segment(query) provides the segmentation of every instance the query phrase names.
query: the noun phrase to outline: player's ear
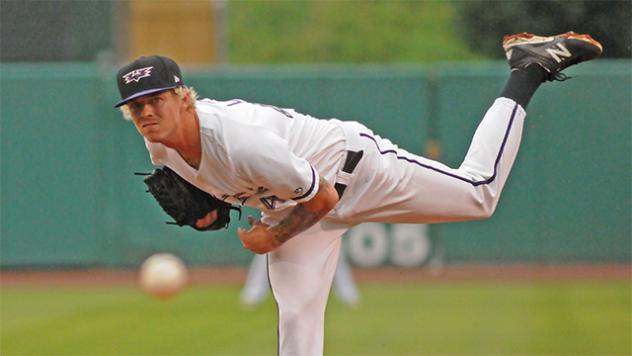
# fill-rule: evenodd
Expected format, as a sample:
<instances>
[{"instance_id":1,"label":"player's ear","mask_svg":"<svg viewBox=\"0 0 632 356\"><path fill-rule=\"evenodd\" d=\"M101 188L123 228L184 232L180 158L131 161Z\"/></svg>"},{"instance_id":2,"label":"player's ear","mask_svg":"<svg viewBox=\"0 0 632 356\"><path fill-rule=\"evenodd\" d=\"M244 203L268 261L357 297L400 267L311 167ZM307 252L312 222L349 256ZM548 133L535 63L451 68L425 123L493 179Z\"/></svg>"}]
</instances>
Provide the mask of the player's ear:
<instances>
[{"instance_id":1,"label":"player's ear","mask_svg":"<svg viewBox=\"0 0 632 356\"><path fill-rule=\"evenodd\" d=\"M184 95L180 95L176 92L174 92L174 94L181 98L182 101L185 108L187 109L192 108L191 98L188 94L187 92L183 92Z\"/></svg>"}]
</instances>

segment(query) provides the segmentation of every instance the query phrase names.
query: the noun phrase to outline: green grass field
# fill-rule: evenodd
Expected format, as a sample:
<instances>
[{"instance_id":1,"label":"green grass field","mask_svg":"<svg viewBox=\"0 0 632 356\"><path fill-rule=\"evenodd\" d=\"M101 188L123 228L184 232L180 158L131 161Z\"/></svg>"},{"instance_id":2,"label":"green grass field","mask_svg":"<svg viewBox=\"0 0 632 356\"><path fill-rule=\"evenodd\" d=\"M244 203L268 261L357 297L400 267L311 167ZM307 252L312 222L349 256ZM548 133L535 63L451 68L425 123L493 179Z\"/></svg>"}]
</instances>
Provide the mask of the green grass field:
<instances>
[{"instance_id":1,"label":"green grass field","mask_svg":"<svg viewBox=\"0 0 632 356\"><path fill-rule=\"evenodd\" d=\"M632 353L631 328L631 283L627 281L599 281L471 282L428 282L413 284L361 284L363 302L356 308L348 308L332 298L328 308L325 353L329 355L427 355L431 354L490 355L628 355ZM165 302L153 301L133 287L54 287L2 287L0 305L1 355L270 355L276 353L276 308L271 300L253 310L244 310L238 303L238 286L194 286L175 299Z\"/></svg>"}]
</instances>

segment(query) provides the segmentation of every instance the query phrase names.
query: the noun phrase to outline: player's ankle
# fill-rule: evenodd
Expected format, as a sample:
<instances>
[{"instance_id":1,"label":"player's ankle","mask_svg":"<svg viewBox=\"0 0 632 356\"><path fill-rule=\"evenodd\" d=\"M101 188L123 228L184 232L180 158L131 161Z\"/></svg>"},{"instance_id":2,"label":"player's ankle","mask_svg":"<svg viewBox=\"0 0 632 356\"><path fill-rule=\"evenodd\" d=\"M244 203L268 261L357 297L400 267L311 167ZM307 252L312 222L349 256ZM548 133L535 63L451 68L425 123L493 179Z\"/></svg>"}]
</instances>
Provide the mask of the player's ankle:
<instances>
[{"instance_id":1,"label":"player's ankle","mask_svg":"<svg viewBox=\"0 0 632 356\"><path fill-rule=\"evenodd\" d=\"M546 72L542 67L536 64L534 64L522 69L516 69L512 71L503 91L500 96L508 98L513 100L525 109L540 84L545 81Z\"/></svg>"}]
</instances>

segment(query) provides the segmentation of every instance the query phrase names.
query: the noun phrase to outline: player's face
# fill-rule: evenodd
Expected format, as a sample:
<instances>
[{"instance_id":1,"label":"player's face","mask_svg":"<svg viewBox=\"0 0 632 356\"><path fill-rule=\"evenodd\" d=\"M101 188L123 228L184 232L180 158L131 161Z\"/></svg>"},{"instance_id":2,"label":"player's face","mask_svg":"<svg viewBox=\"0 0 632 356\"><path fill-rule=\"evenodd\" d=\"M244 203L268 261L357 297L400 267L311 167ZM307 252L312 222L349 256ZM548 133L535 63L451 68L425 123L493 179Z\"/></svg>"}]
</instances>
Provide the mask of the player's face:
<instances>
[{"instance_id":1,"label":"player's face","mask_svg":"<svg viewBox=\"0 0 632 356\"><path fill-rule=\"evenodd\" d=\"M127 103L130 110L133 121L140 134L152 142L165 142L175 131L180 120L180 116L184 107L183 101L171 90L161 92L147 95L135 99Z\"/></svg>"}]
</instances>

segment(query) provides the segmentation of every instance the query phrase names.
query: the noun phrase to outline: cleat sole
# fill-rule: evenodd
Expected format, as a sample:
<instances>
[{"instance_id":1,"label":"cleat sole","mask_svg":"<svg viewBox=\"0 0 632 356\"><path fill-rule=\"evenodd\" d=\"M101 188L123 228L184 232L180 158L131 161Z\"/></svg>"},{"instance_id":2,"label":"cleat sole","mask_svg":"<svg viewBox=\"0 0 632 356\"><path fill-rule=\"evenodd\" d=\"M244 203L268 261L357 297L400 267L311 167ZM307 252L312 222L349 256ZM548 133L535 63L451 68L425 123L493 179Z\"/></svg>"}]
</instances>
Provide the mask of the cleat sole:
<instances>
[{"instance_id":1,"label":"cleat sole","mask_svg":"<svg viewBox=\"0 0 632 356\"><path fill-rule=\"evenodd\" d=\"M586 42L598 48L600 53L603 51L603 46L596 40L587 34L578 34L572 31L571 31L555 36L544 37L525 32L517 34L504 36L503 41L503 47L506 51L516 46L526 44L536 44L550 42L560 37L568 39L574 39Z\"/></svg>"}]
</instances>

